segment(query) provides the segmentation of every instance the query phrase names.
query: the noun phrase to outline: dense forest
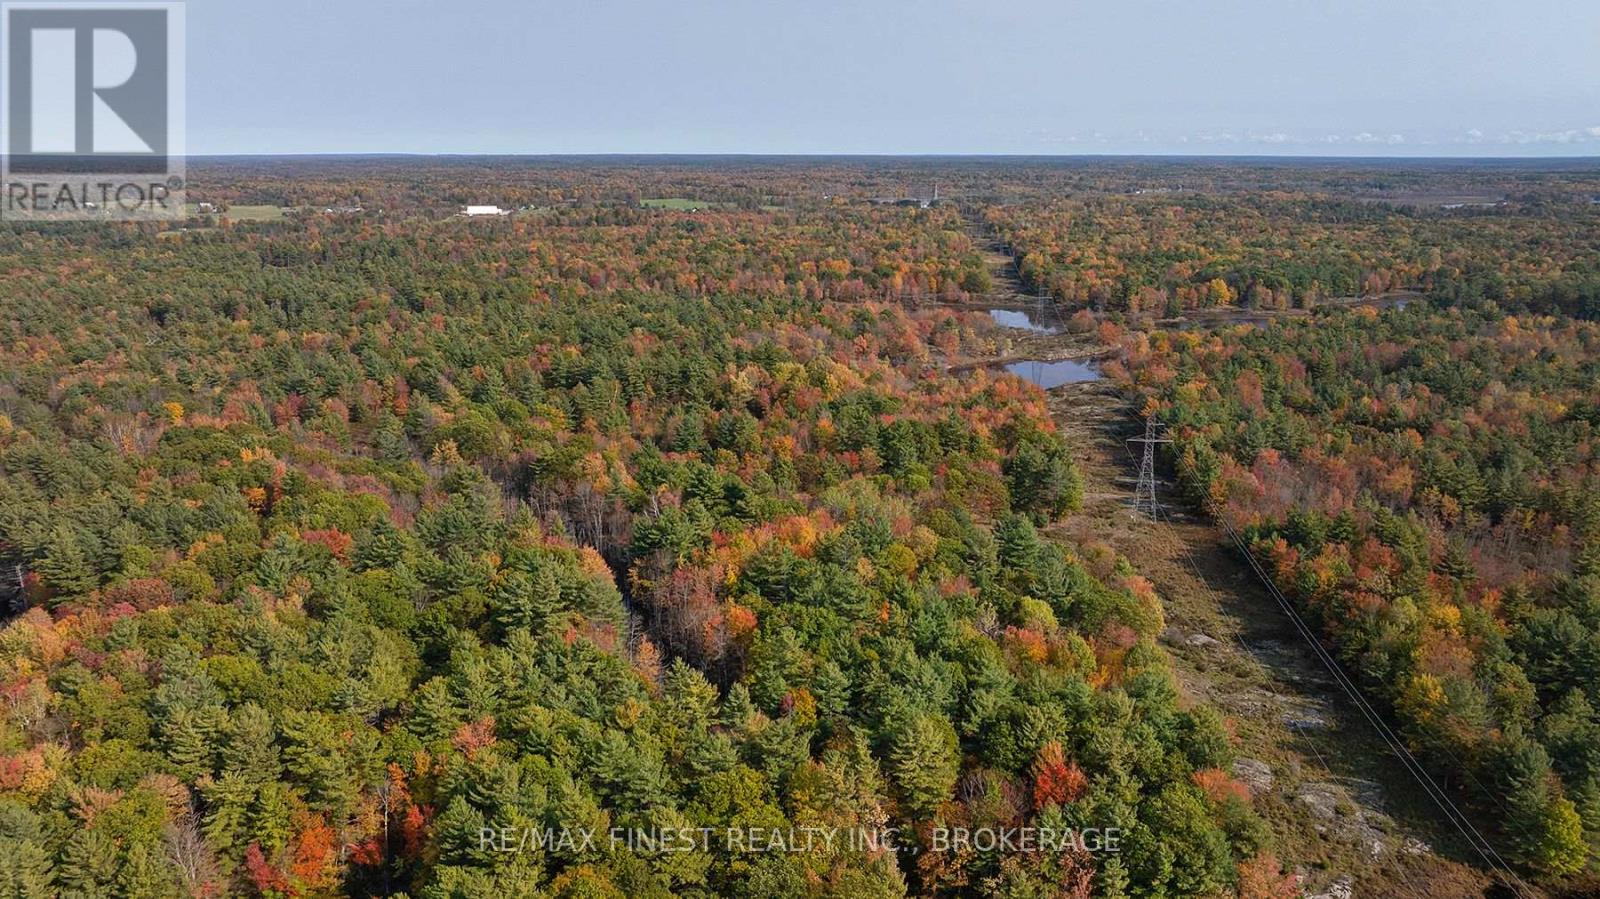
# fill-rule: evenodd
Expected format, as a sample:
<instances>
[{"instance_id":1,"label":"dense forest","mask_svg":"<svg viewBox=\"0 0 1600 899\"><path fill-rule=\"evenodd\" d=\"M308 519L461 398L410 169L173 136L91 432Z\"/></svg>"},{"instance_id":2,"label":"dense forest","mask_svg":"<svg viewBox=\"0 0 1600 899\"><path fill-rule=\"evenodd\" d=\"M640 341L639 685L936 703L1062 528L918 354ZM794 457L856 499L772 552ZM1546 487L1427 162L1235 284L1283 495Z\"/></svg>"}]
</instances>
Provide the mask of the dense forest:
<instances>
[{"instance_id":1,"label":"dense forest","mask_svg":"<svg viewBox=\"0 0 1600 899\"><path fill-rule=\"evenodd\" d=\"M191 166L196 215L177 225L4 225L0 238L0 897L990 896L1295 897L1305 871L1255 789L1236 778L1238 726L1180 682L1150 564L1083 536L1086 464L1066 404L1002 370L1023 345L1058 358L1098 355L1120 398L1168 425L1171 467L1192 505L1238 530L1417 751L1531 880L1555 889L1589 882L1600 855L1600 186L1592 165L1199 160L216 159ZM949 841L951 831L1078 834L1078 842L1027 851ZM1005 332L986 311L1025 300L1060 334ZM1260 327L1171 318L1207 309L1253 309ZM500 204L508 214L475 219L453 214L464 204ZM1380 294L1395 308L1350 308L1339 300Z\"/></svg>"},{"instance_id":2,"label":"dense forest","mask_svg":"<svg viewBox=\"0 0 1600 899\"><path fill-rule=\"evenodd\" d=\"M1339 312L1261 330L1137 334L1125 345L1126 378L1157 402L1157 416L1170 423L1176 469L1192 496L1240 529L1272 567L1275 579L1314 616L1370 692L1386 699L1409 739L1488 811L1517 861L1552 874L1572 874L1590 867L1600 846L1600 658L1600 377L1600 326L1567 318L1508 313L1495 305L1448 306L1417 303L1403 310Z\"/></svg>"},{"instance_id":3,"label":"dense forest","mask_svg":"<svg viewBox=\"0 0 1600 899\"><path fill-rule=\"evenodd\" d=\"M1020 273L1031 288L1066 302L1137 315L1175 316L1186 310L1233 307L1263 310L1308 309L1331 300L1414 290L1458 302L1488 299L1593 319L1600 318L1600 208L1584 196L1436 199L1427 207L1320 193L1268 192L1213 194L1177 189L1147 195L1091 197L991 209L987 220L1018 257Z\"/></svg>"},{"instance_id":4,"label":"dense forest","mask_svg":"<svg viewBox=\"0 0 1600 899\"><path fill-rule=\"evenodd\" d=\"M0 231L5 313L0 318L0 580L15 616L0 635L0 877L7 896L516 896L1283 895L1288 885L1244 788L1227 773L1232 747L1220 714L1182 701L1162 649L1160 600L1127 559L1045 535L1044 526L1079 503L1080 475L1037 390L1012 377L947 373L949 363L987 354L996 337L984 316L875 301L894 291L962 292L980 272L952 210L816 206L809 211L649 212L624 204L478 222L395 214L303 215L272 223L193 222L188 230L47 226ZM1028 853L935 845L935 826L1117 833L1116 852L1086 844ZM721 838L732 830L851 829L873 837L792 851L752 851ZM615 841L613 833L702 832L719 836L684 848Z\"/></svg>"}]
</instances>

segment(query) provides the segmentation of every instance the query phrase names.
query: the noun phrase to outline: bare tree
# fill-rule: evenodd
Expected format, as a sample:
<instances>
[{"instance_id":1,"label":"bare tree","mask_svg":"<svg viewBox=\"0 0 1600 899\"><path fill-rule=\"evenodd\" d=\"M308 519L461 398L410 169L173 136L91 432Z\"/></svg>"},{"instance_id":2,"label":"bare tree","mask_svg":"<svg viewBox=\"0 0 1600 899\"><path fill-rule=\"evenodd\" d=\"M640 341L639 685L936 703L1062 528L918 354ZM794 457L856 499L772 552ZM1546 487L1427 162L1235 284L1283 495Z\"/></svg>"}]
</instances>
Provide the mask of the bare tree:
<instances>
[{"instance_id":1,"label":"bare tree","mask_svg":"<svg viewBox=\"0 0 1600 899\"><path fill-rule=\"evenodd\" d=\"M167 857L177 872L186 895L197 899L211 894L220 876L220 869L212 852L205 842L198 823L198 816L191 807L188 812L172 822L165 829L165 838Z\"/></svg>"}]
</instances>

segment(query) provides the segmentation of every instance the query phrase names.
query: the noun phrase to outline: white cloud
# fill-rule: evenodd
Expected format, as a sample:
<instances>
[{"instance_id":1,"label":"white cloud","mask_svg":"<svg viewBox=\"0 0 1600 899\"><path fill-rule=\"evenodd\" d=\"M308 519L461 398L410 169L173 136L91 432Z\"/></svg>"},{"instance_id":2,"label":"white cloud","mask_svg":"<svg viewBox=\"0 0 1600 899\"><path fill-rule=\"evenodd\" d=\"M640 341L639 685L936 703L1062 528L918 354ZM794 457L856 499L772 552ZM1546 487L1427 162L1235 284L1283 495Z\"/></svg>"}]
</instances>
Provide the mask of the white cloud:
<instances>
[{"instance_id":1,"label":"white cloud","mask_svg":"<svg viewBox=\"0 0 1600 899\"><path fill-rule=\"evenodd\" d=\"M1392 147L1395 152L1418 151L1422 148L1451 146L1480 148L1485 151L1518 146L1583 147L1569 152L1591 152L1600 141L1600 125L1560 130L1510 130L1489 132L1480 127L1432 132L1409 133L1381 131L1298 133L1288 131L1214 128L1182 133L1156 133L1143 129L1125 131L1101 130L1070 132L1041 127L1029 133L1029 139L1037 144L1079 148L1122 146L1210 147L1226 153L1231 147L1247 152L1249 147L1260 147L1265 152L1291 152L1295 149L1344 148L1348 151L1383 152Z\"/></svg>"},{"instance_id":2,"label":"white cloud","mask_svg":"<svg viewBox=\"0 0 1600 899\"><path fill-rule=\"evenodd\" d=\"M1566 144L1586 142L1592 139L1600 138L1600 125L1584 129L1572 129L1557 131L1531 131L1514 130L1502 135L1502 142L1521 144Z\"/></svg>"}]
</instances>

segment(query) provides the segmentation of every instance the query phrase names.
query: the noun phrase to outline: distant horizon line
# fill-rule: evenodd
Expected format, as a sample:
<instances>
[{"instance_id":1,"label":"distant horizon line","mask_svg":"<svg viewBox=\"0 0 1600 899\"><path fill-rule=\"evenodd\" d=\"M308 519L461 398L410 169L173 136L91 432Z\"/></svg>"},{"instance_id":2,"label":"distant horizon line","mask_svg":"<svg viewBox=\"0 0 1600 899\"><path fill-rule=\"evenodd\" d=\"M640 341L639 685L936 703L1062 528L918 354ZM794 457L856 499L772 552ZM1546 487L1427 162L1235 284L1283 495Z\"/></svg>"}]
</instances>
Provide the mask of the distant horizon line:
<instances>
[{"instance_id":1,"label":"distant horizon line","mask_svg":"<svg viewBox=\"0 0 1600 899\"><path fill-rule=\"evenodd\" d=\"M1065 160L1122 159L1131 160L1238 160L1292 162L1296 161L1514 163L1561 163L1588 162L1600 164L1600 153L1579 154L1495 155L1344 155L1288 153L1029 153L1007 152L870 152L620 151L569 152L407 151L312 151L308 152L213 153L188 154L185 161L241 159L607 159L794 159Z\"/></svg>"}]
</instances>

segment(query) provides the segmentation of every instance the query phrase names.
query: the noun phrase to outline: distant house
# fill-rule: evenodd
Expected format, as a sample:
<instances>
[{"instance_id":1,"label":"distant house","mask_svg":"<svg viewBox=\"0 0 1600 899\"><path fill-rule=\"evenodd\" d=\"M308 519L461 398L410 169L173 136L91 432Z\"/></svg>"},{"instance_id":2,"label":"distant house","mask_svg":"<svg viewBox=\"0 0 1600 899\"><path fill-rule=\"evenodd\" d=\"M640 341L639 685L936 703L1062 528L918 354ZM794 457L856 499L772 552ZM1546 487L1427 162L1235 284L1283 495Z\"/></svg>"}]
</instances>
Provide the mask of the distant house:
<instances>
[{"instance_id":1,"label":"distant house","mask_svg":"<svg viewBox=\"0 0 1600 899\"><path fill-rule=\"evenodd\" d=\"M500 216L509 214L509 212L496 205L465 205L460 214L468 217L491 216Z\"/></svg>"}]
</instances>

